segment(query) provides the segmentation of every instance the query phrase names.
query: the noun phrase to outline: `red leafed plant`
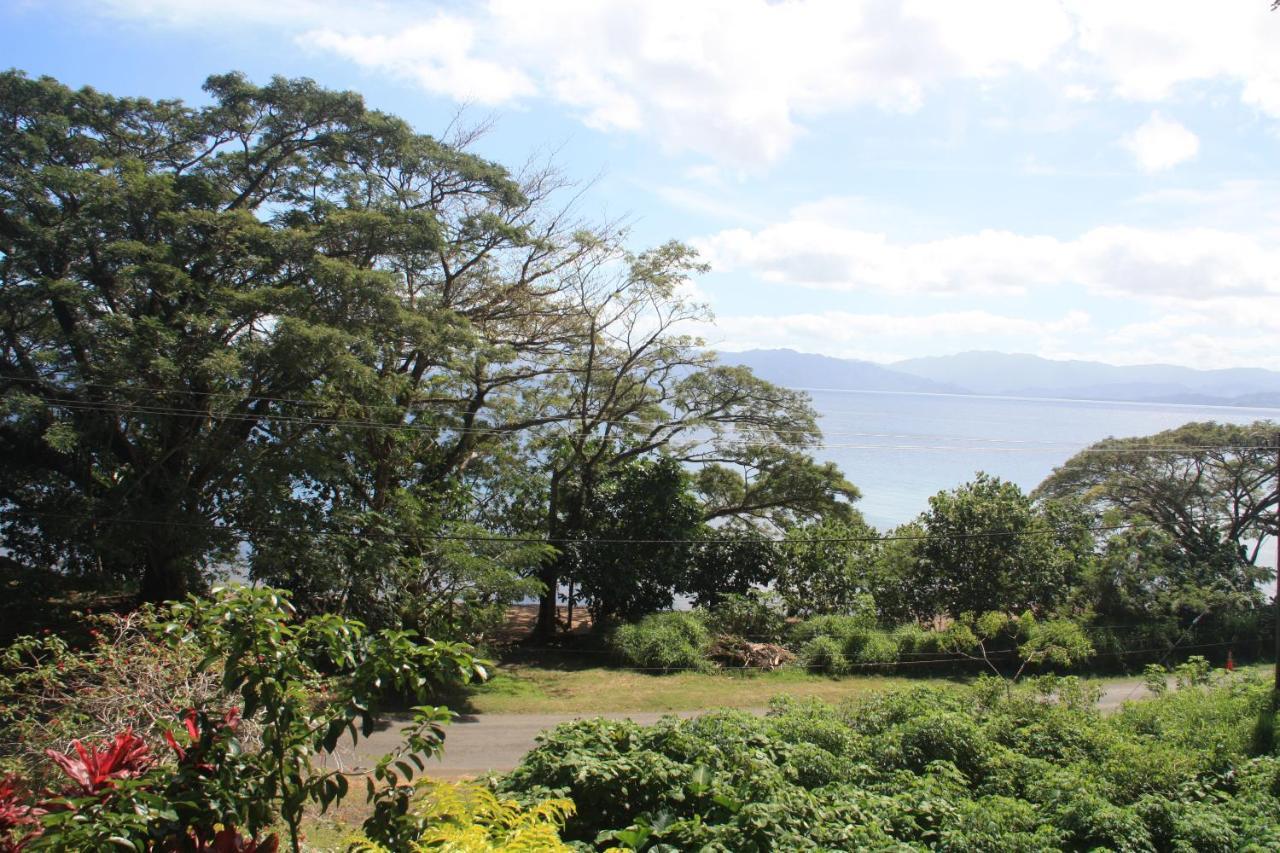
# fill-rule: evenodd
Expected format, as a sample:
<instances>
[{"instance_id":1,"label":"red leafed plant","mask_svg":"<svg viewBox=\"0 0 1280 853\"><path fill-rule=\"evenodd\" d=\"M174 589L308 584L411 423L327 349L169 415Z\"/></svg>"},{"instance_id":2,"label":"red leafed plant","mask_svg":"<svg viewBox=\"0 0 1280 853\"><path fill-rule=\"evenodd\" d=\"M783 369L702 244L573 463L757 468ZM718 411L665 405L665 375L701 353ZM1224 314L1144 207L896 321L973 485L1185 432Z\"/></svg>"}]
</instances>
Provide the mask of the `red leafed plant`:
<instances>
[{"instance_id":1,"label":"red leafed plant","mask_svg":"<svg viewBox=\"0 0 1280 853\"><path fill-rule=\"evenodd\" d=\"M228 827L219 831L207 847L201 846L197 850L213 853L276 853L278 846L278 839L277 835L272 835L260 842L250 838L244 838L234 827Z\"/></svg>"},{"instance_id":2,"label":"red leafed plant","mask_svg":"<svg viewBox=\"0 0 1280 853\"><path fill-rule=\"evenodd\" d=\"M135 778L151 767L153 760L144 741L133 733L132 729L127 729L115 736L113 740L96 747L92 746L86 748L78 739L71 743L77 755L64 755L54 750L47 750L47 754L86 793L94 793L110 785L113 780Z\"/></svg>"},{"instance_id":3,"label":"red leafed plant","mask_svg":"<svg viewBox=\"0 0 1280 853\"><path fill-rule=\"evenodd\" d=\"M209 717L192 709L187 710L183 718L184 726L189 737L191 746L207 746L209 738L224 730L235 731L240 721L240 711L238 707L232 707L224 713L220 723L212 725ZM162 736L175 753L180 764L188 760L189 748L181 747L171 732L165 731Z\"/></svg>"},{"instance_id":4,"label":"red leafed plant","mask_svg":"<svg viewBox=\"0 0 1280 853\"><path fill-rule=\"evenodd\" d=\"M38 834L39 829L34 829L38 823L38 817L43 811L27 803L21 793L17 778L13 776L0 777L0 853L16 853L24 847L26 842ZM25 836L19 840L14 838L15 830L22 830L29 827Z\"/></svg>"}]
</instances>

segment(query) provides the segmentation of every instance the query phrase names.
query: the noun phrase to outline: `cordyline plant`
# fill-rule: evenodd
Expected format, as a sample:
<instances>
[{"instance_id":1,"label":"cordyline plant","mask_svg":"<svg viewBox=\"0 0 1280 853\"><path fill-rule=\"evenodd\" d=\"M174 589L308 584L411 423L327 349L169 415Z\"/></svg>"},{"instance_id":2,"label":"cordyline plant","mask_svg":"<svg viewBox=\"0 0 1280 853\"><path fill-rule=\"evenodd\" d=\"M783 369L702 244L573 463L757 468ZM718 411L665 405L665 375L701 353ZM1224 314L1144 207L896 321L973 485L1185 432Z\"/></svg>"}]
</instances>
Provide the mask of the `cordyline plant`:
<instances>
[{"instance_id":1,"label":"cordyline plant","mask_svg":"<svg viewBox=\"0 0 1280 853\"><path fill-rule=\"evenodd\" d=\"M177 763L161 763L129 729L96 746L74 742L72 754L49 754L74 783L37 806L21 795L15 780L6 780L0 813L0 853L22 849L121 849L167 851L229 851L269 853L278 845L274 836L254 841L273 825L284 823L292 851L301 850L299 828L306 803L315 803L324 809L347 794L348 782L340 772L320 769L316 756L334 751L344 733L356 740L373 732L378 705L385 696L415 696L421 701L441 686L486 676L484 668L463 645L418 639L409 631L367 632L361 623L326 614L298 622L284 592L232 586L213 590L212 597L172 605L163 633L173 644L193 644L207 653L200 667L220 670L222 690L241 706L218 714L189 708L165 738ZM405 735L410 750L379 765L378 777L390 783L391 793L369 791L370 799L397 798L398 776L389 766L393 760L411 777L410 760L419 767L443 747L443 724L453 716L446 708L420 704ZM242 720L252 720L260 732L261 748L251 751L243 749L236 732ZM385 821L395 819L396 807L376 808Z\"/></svg>"}]
</instances>

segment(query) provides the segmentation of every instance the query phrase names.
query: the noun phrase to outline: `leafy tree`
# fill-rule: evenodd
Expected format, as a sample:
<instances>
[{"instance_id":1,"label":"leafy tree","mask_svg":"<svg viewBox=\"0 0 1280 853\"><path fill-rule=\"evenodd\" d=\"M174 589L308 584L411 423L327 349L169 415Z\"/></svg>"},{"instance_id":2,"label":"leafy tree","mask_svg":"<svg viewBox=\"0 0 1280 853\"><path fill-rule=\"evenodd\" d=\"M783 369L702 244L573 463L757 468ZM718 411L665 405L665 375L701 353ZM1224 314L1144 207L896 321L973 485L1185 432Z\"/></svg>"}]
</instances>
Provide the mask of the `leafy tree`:
<instances>
[{"instance_id":1,"label":"leafy tree","mask_svg":"<svg viewBox=\"0 0 1280 853\"><path fill-rule=\"evenodd\" d=\"M540 467L545 481L544 520L549 541L560 543L581 539L595 493L611 478L611 471L655 452L688 466L720 464L731 454L742 459L743 448L770 444L799 449L818 440L816 416L806 395L765 383L743 368L721 366L697 338L682 333L690 324L709 320L708 310L681 295L680 286L702 268L691 249L672 243L647 253L618 257L610 274L600 271L579 281L579 314L588 332L581 346L567 356L564 371L545 382L546 395L559 398L566 420L529 441L533 464ZM834 470L828 476L795 478L799 487L789 489L779 481L769 502L775 515L836 501L837 494L815 494L815 489L852 490ZM536 634L545 637L553 634L559 585L573 574L574 555L564 552L545 563L537 574L543 585ZM703 515L724 519L738 510L714 505ZM753 510L739 505L742 515Z\"/></svg>"},{"instance_id":2,"label":"leafy tree","mask_svg":"<svg viewBox=\"0 0 1280 853\"><path fill-rule=\"evenodd\" d=\"M1214 559L1225 542L1237 550L1253 539L1244 559L1254 564L1265 537L1275 532L1275 518L1280 489L1276 481L1277 425L1263 420L1248 425L1193 423L1145 437L1104 440L1089 447L1056 469L1036 490L1035 496L1079 499L1099 513L1114 509L1123 520L1144 520L1158 524L1190 557Z\"/></svg>"},{"instance_id":3,"label":"leafy tree","mask_svg":"<svg viewBox=\"0 0 1280 853\"><path fill-rule=\"evenodd\" d=\"M683 587L691 540L705 532L699 506L687 489L687 475L676 461L667 457L634 460L611 472L611 477L592 494L581 531L585 541L566 546L575 558L573 575L589 605L594 620L598 625L616 619L628 620L671 607L675 591Z\"/></svg>"},{"instance_id":4,"label":"leafy tree","mask_svg":"<svg viewBox=\"0 0 1280 853\"><path fill-rule=\"evenodd\" d=\"M1029 610L1016 618L1007 613L991 611L978 616L966 614L946 632L946 645L951 651L986 664L998 676L1005 677L1000 668L992 659L993 650L988 649L988 643L1014 640L1017 644L1018 667L1005 682L1009 691L1028 668L1047 663L1065 667L1089 659L1095 652L1081 625L1068 619L1037 620Z\"/></svg>"},{"instance_id":5,"label":"leafy tree","mask_svg":"<svg viewBox=\"0 0 1280 853\"><path fill-rule=\"evenodd\" d=\"M748 527L763 525L768 529L785 530L807 521L853 522L858 515L851 504L862 496L833 463L819 463L800 449L776 445L751 444L744 446L728 446L715 463L704 457L695 479L695 487L704 505L704 515L707 520L724 519L737 526Z\"/></svg>"},{"instance_id":6,"label":"leafy tree","mask_svg":"<svg viewBox=\"0 0 1280 853\"><path fill-rule=\"evenodd\" d=\"M965 612L1049 612L1061 604L1092 549L1083 520L1063 507L1038 508L1016 485L980 472L974 481L949 492L941 492L930 499L930 509L920 517L925 536L920 543L914 580L920 587L918 606L922 616L944 614L955 616Z\"/></svg>"},{"instance_id":7,"label":"leafy tree","mask_svg":"<svg viewBox=\"0 0 1280 853\"><path fill-rule=\"evenodd\" d=\"M198 110L173 102L120 99L10 72L0 76L0 351L0 452L13 461L0 476L4 544L18 560L139 580L146 599L180 597L197 579L197 569L230 553L236 538L226 527L228 499L243 472L286 445L270 439L269 417L284 414L286 398L310 398L321 376L336 386L357 382L362 373L350 354L361 334L390 321L395 306L384 297L383 276L358 261L349 229L318 214L307 221L271 213L330 180L341 157L339 139L358 146L403 128L385 117L366 114L357 97L283 79L258 89L233 74L208 79L212 105Z\"/></svg>"},{"instance_id":8,"label":"leafy tree","mask_svg":"<svg viewBox=\"0 0 1280 853\"><path fill-rule=\"evenodd\" d=\"M719 609L725 599L732 596L746 596L757 590L775 583L783 563L784 549L782 545L757 528L748 526L738 527L707 528L705 536L706 540L693 549L682 584L681 592L690 595L697 607Z\"/></svg>"},{"instance_id":9,"label":"leafy tree","mask_svg":"<svg viewBox=\"0 0 1280 853\"><path fill-rule=\"evenodd\" d=\"M792 528L784 540L775 588L789 614L807 616L818 614L848 614L862 612L869 589L868 581L877 546L877 532L856 515L850 522L825 521Z\"/></svg>"}]
</instances>

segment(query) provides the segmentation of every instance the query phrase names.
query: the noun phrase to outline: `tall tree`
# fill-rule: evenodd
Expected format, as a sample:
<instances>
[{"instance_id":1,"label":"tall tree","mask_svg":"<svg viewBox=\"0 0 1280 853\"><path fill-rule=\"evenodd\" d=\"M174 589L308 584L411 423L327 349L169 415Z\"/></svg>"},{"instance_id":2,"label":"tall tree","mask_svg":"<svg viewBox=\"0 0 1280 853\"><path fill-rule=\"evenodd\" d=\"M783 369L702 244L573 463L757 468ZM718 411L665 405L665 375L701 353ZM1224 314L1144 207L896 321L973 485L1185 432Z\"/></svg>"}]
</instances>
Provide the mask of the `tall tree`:
<instances>
[{"instance_id":1,"label":"tall tree","mask_svg":"<svg viewBox=\"0 0 1280 853\"><path fill-rule=\"evenodd\" d=\"M1155 523L1190 556L1216 560L1225 542L1236 550L1244 548L1246 562L1255 563L1265 536L1276 533L1276 513L1280 492L1276 478L1279 426L1267 420L1247 425L1193 423L1145 437L1102 440L1074 456L1056 470L1036 489L1035 496L1077 498L1100 514L1112 510L1122 519L1143 519Z\"/></svg>"},{"instance_id":2,"label":"tall tree","mask_svg":"<svg viewBox=\"0 0 1280 853\"><path fill-rule=\"evenodd\" d=\"M919 618L993 611L1009 613L1050 612L1065 601L1067 593L1092 553L1093 544L1085 518L1064 505L1037 506L1014 484L980 472L972 482L929 498L929 509L919 517L924 535L916 549L916 607Z\"/></svg>"},{"instance_id":3,"label":"tall tree","mask_svg":"<svg viewBox=\"0 0 1280 853\"><path fill-rule=\"evenodd\" d=\"M282 79L260 89L233 75L211 78L206 86L214 104L196 111L179 103L116 98L10 72L0 76L0 395L0 451L9 461L0 477L0 522L5 547L26 563L46 562L71 570L101 570L140 582L144 598L181 596L198 578L197 569L236 545L227 527L227 502L244 471L287 446L271 434L273 419L287 415L296 397L310 403L319 378L331 385L358 384L363 370L350 356L363 333L394 319L381 274L360 263L348 242L332 240L324 213L308 216L286 211L335 178L345 148L405 128L392 120L365 112L357 97Z\"/></svg>"},{"instance_id":4,"label":"tall tree","mask_svg":"<svg viewBox=\"0 0 1280 853\"><path fill-rule=\"evenodd\" d=\"M442 559L442 517L464 503L456 484L483 447L553 419L533 385L553 356L582 338L562 300L574 271L611 252L617 229L588 230L549 200L562 184L549 169L516 176L451 144L415 132L398 119L365 109L359 97L280 78L261 88L234 74L210 78L208 107L113 97L11 72L0 77L0 337L1 451L16 463L0 473L0 525L4 545L17 559L137 580L146 599L178 596L200 580L200 567L235 556L244 538L255 574L291 580L319 606L387 608L388 578L429 576Z\"/></svg>"}]
</instances>

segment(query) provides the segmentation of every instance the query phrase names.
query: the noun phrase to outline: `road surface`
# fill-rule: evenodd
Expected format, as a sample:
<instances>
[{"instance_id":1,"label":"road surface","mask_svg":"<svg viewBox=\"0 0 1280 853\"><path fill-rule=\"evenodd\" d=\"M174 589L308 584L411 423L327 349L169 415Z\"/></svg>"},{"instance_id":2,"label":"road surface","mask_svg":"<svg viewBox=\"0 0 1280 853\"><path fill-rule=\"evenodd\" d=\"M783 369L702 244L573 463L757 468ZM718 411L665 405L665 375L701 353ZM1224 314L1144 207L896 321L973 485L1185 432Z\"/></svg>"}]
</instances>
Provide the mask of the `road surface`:
<instances>
[{"instance_id":1,"label":"road surface","mask_svg":"<svg viewBox=\"0 0 1280 853\"><path fill-rule=\"evenodd\" d=\"M702 711L664 712L494 715L463 715L446 728L446 748L442 757L428 765L428 774L437 778L461 778L478 776L490 771L503 772L513 769L524 755L533 748L538 734L561 723L586 718L629 719L644 725L652 724L664 716L693 717ZM400 729L409 722L409 715L391 715L379 729L353 747L348 738L340 745L337 755L328 759L327 765L352 774L369 771L381 756L396 749L401 742ZM1145 698L1150 695L1139 679L1108 684L1098 705L1104 711L1115 710L1126 700ZM765 708L753 708L749 712L763 716Z\"/></svg>"}]
</instances>

